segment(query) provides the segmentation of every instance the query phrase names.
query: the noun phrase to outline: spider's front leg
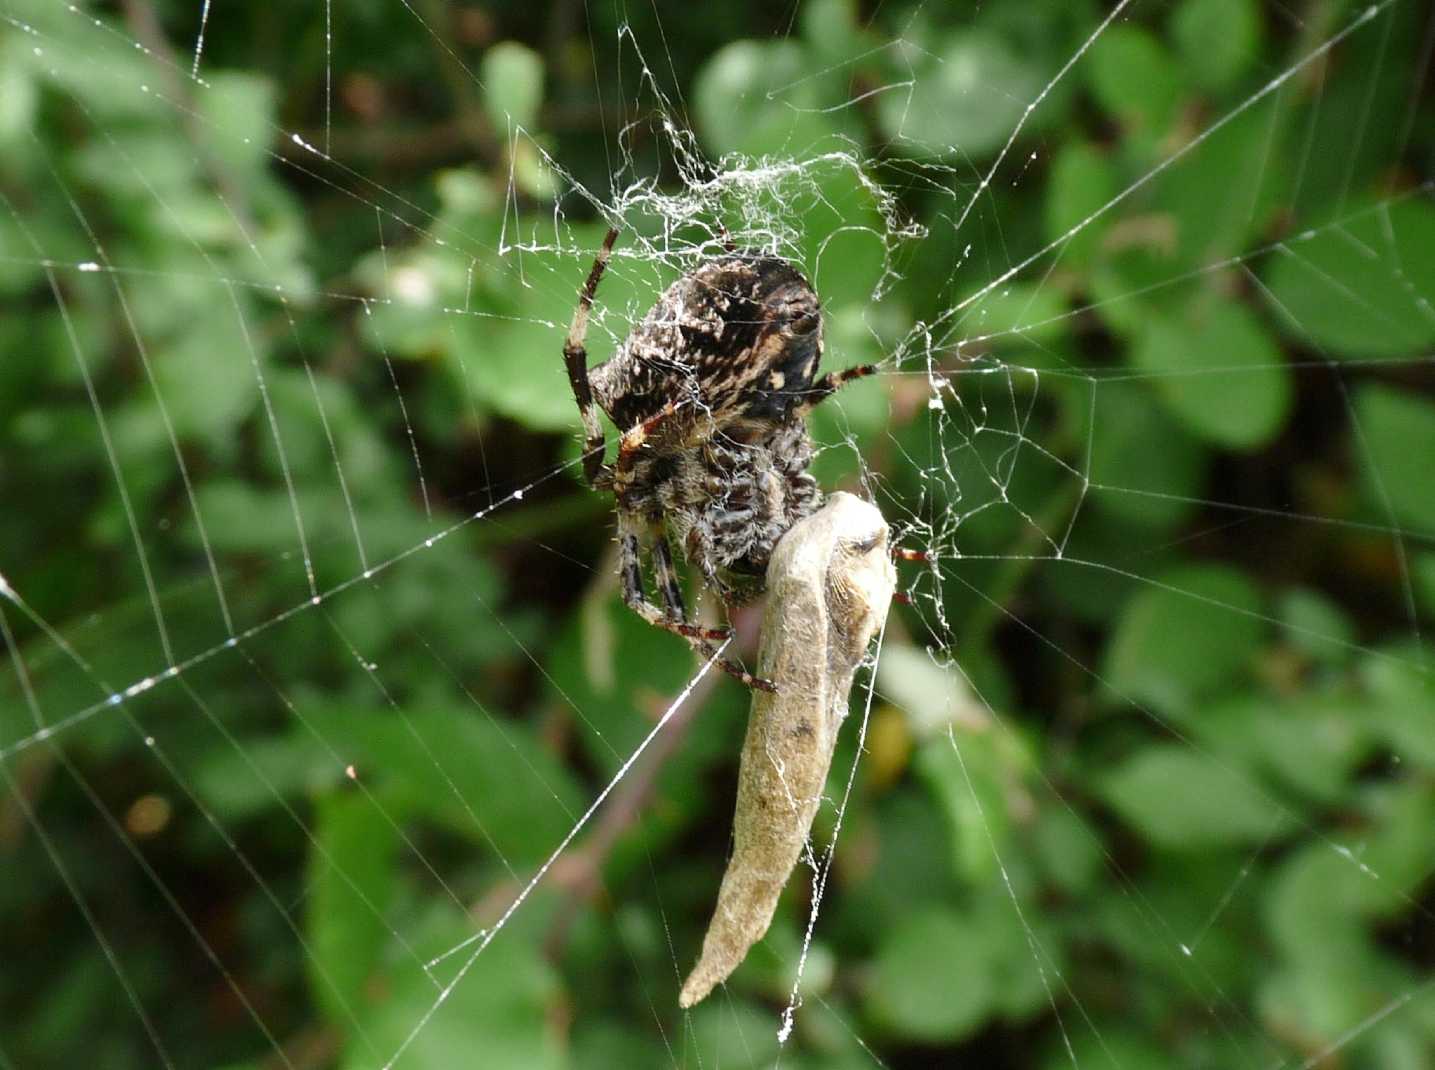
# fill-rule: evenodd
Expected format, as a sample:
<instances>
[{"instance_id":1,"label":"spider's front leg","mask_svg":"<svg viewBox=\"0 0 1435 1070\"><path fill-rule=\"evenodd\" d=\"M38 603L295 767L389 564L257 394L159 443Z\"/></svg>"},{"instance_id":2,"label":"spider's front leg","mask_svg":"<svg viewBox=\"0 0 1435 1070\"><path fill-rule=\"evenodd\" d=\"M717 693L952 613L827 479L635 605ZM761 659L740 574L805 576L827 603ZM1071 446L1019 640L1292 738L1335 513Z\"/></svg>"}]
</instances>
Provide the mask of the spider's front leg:
<instances>
[{"instance_id":1,"label":"spider's front leg","mask_svg":"<svg viewBox=\"0 0 1435 1070\"><path fill-rule=\"evenodd\" d=\"M797 407L799 417L804 416L844 386L859 379L875 374L879 369L871 364L855 366L838 372L832 372L813 382L803 395Z\"/></svg>"},{"instance_id":2,"label":"spider's front leg","mask_svg":"<svg viewBox=\"0 0 1435 1070\"><path fill-rule=\"evenodd\" d=\"M591 486L600 487L612 482L612 469L603 463L605 441L589 381L585 343L587 327L597 287L606 269L613 245L618 234L617 228L611 228L607 233L579 296L579 300L563 349L566 369L584 427L585 441L583 460L585 475Z\"/></svg>"}]
</instances>

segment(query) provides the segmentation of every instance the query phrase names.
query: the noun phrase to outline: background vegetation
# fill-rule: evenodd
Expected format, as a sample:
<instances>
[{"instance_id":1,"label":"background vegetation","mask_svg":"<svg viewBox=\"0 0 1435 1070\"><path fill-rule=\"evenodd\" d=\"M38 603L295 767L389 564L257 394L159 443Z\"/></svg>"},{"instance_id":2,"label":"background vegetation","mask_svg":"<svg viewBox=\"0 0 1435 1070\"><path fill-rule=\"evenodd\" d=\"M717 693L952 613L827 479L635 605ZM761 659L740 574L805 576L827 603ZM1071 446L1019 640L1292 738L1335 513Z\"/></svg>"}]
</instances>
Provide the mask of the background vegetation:
<instances>
[{"instance_id":1,"label":"background vegetation","mask_svg":"<svg viewBox=\"0 0 1435 1070\"><path fill-rule=\"evenodd\" d=\"M867 737L786 1049L775 1039L810 913L810 882L796 879L769 937L719 995L687 1016L676 1010L678 976L694 959L724 859L746 696L728 680L707 680L404 1052L402 1067L821 1066L1425 1067L1435 1061L1435 686L1428 634L1435 616L1435 219L1427 7L1395 1L1262 98L1259 90L1357 18L1361 4L1196 0L1133 4L1050 90L962 227L955 224L1024 113L1106 14L1094 2L646 5L389 3L213 5L194 82L197 4L126 0L85 11L25 0L0 12L0 610L9 655L0 688L0 1067L381 1066L418 1025L469 952L425 964L497 919L695 672L683 644L645 628L619 606L611 575L610 504L575 479L576 422L558 357L575 290L605 224L593 206L636 180L681 192L664 118L693 131L703 154L808 163L839 147L863 166L814 166L796 187L769 173L764 209L825 296L834 365L875 358L1144 179L1142 188L966 311L817 421L824 484L865 487L937 566L904 571L916 604L893 611ZM621 260L603 294L600 353L685 261ZM927 236L898 241L857 178L877 183ZM659 239L658 218L634 213L626 248ZM855 721L834 767L843 778L855 759Z\"/></svg>"}]
</instances>

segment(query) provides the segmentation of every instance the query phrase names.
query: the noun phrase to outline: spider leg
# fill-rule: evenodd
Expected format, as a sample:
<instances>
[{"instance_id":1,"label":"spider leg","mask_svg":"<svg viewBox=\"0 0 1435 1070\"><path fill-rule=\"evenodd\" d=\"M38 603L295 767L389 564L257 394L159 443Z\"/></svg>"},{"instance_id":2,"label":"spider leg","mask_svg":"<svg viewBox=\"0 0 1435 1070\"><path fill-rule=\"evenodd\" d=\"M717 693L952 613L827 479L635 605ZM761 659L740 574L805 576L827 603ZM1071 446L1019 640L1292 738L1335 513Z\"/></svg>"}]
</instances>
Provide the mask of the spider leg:
<instances>
[{"instance_id":1,"label":"spider leg","mask_svg":"<svg viewBox=\"0 0 1435 1070\"><path fill-rule=\"evenodd\" d=\"M679 403L670 401L654 415L628 429L620 438L618 456L612 470L611 482L620 508L625 505L626 492L633 480L633 471L639 451L646 445L649 438L677 413Z\"/></svg>"},{"instance_id":2,"label":"spider leg","mask_svg":"<svg viewBox=\"0 0 1435 1070\"><path fill-rule=\"evenodd\" d=\"M804 416L845 385L876 373L878 367L869 364L852 367L838 372L832 372L815 381L803 396L795 411L799 417Z\"/></svg>"},{"instance_id":3,"label":"spider leg","mask_svg":"<svg viewBox=\"0 0 1435 1070\"><path fill-rule=\"evenodd\" d=\"M668 616L680 620L686 620L687 616L683 597L672 555L671 547L665 534L661 530L654 536L653 547L653 555L659 588L664 608Z\"/></svg>"},{"instance_id":4,"label":"spider leg","mask_svg":"<svg viewBox=\"0 0 1435 1070\"><path fill-rule=\"evenodd\" d=\"M620 560L622 593L625 604L651 625L683 636L700 655L716 661L718 667L749 688L775 692L775 687L768 681L753 676L739 665L721 656L708 640L727 640L732 634L730 629L708 629L687 622L670 548L665 536L660 532L655 535L653 556L665 609L661 609L645 598L642 586L638 533L623 521L620 513Z\"/></svg>"},{"instance_id":5,"label":"spider leg","mask_svg":"<svg viewBox=\"0 0 1435 1070\"><path fill-rule=\"evenodd\" d=\"M596 290L606 269L613 245L618 234L617 228L611 228L606 235L582 290L563 349L566 368L585 431L585 446L583 458L585 476L591 485L599 486L611 480L612 470L603 463L605 441L589 382L585 342L587 327Z\"/></svg>"},{"instance_id":6,"label":"spider leg","mask_svg":"<svg viewBox=\"0 0 1435 1070\"><path fill-rule=\"evenodd\" d=\"M677 614L668 612L648 600L643 589L640 559L640 541L638 532L622 519L621 513L619 526L621 590L624 603L650 625L691 640L725 640L731 636L730 629L711 629L688 623L681 615L681 604ZM664 550L655 550L655 559L658 564L660 583L666 600L669 586L676 592L676 576L663 574L672 570L670 551L666 552L666 539L658 543Z\"/></svg>"},{"instance_id":7,"label":"spider leg","mask_svg":"<svg viewBox=\"0 0 1435 1070\"><path fill-rule=\"evenodd\" d=\"M778 689L771 681L754 676L734 662L718 656L716 650L704 641L694 640L692 645L701 655L710 659L715 659L718 667L749 689L758 690L776 694Z\"/></svg>"},{"instance_id":8,"label":"spider leg","mask_svg":"<svg viewBox=\"0 0 1435 1070\"><path fill-rule=\"evenodd\" d=\"M685 620L686 614L669 544L665 536L660 531L654 539L654 559L665 608L670 616ZM735 663L719 656L716 650L704 639L690 639L690 643L700 655L716 661L718 667L747 687L776 693L776 688L771 682L754 676ZM730 635L730 629L723 629ZM725 593L725 587L719 589ZM724 603L729 604L725 596Z\"/></svg>"}]
</instances>

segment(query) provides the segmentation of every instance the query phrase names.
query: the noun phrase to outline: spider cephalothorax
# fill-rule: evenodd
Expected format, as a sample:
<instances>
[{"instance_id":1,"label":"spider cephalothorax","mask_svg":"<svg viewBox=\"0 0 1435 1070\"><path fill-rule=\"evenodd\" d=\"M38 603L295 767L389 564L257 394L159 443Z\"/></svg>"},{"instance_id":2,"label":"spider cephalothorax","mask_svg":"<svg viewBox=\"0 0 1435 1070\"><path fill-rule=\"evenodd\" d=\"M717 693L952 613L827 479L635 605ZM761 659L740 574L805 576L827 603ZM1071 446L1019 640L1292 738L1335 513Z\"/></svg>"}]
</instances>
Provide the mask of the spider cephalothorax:
<instances>
[{"instance_id":1,"label":"spider cephalothorax","mask_svg":"<svg viewBox=\"0 0 1435 1070\"><path fill-rule=\"evenodd\" d=\"M806 413L845 383L873 371L868 365L815 378L823 349L820 301L810 284L791 264L779 258L734 249L674 282L608 361L589 372L584 343L589 312L618 231L608 231L583 290L563 352L586 432L585 472L592 485L615 492L624 601L649 623L684 636L709 655L708 640L727 638L728 630L704 628L687 621L668 536L730 604L738 595L734 581L750 591L763 575L779 537L821 505L821 492L807 469L813 453L805 425ZM643 589L639 548L649 542L663 607L648 602ZM604 438L594 402L622 432L615 463L604 464ZM752 686L766 685L725 660L722 667Z\"/></svg>"}]
</instances>

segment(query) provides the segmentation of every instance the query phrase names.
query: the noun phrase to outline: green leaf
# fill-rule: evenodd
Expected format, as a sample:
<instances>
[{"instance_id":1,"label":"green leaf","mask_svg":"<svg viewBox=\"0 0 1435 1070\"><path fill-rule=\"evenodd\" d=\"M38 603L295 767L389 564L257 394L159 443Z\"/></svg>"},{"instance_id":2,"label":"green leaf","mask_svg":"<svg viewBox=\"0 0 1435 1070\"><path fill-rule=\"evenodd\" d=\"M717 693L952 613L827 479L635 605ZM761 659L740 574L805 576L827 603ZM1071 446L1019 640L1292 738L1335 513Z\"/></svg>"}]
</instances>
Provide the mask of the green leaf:
<instances>
[{"instance_id":1,"label":"green leaf","mask_svg":"<svg viewBox=\"0 0 1435 1070\"><path fill-rule=\"evenodd\" d=\"M1069 331L1072 321L1066 317L1067 303L1062 294L1054 288L1033 283L1010 283L984 297L964 324L965 331L1000 351L1041 349L1061 339Z\"/></svg>"},{"instance_id":2,"label":"green leaf","mask_svg":"<svg viewBox=\"0 0 1435 1070\"><path fill-rule=\"evenodd\" d=\"M588 271L605 229L600 224L579 224L563 230L563 250L509 250L508 257L479 261L427 246L404 256L376 253L366 260L363 269L369 288L391 299L366 306L358 325L374 350L417 359L444 355L456 385L486 407L537 431L559 431L577 428L579 418L560 358L564 331L573 313L577 289ZM609 271L599 291L595 316L587 338L591 367L608 357L608 325L621 338L627 331L620 312L631 307L640 311L655 300L661 288L652 271L638 269ZM498 241L501 206L483 197L474 184L451 172L438 182L445 203L445 219L466 232L479 231ZM457 316L438 314L441 306L468 308L474 314ZM524 218L515 229L531 233L533 221Z\"/></svg>"},{"instance_id":3,"label":"green leaf","mask_svg":"<svg viewBox=\"0 0 1435 1070\"><path fill-rule=\"evenodd\" d=\"M1100 837L1077 815L1059 804L1041 808L1036 825L1031 830L1031 846L1048 877L1056 886L1073 895L1079 895L1093 890L1104 870L1103 850Z\"/></svg>"},{"instance_id":4,"label":"green leaf","mask_svg":"<svg viewBox=\"0 0 1435 1070\"><path fill-rule=\"evenodd\" d=\"M1195 511L1194 503L1183 499L1194 497L1200 488L1206 453L1198 441L1170 421L1152 401L1149 391L1134 383L1115 382L1094 384L1095 398L1092 426L1085 430L1091 440L1090 479L1094 485L1087 499L1103 513L1121 521L1149 528L1173 526ZM1158 440L1160 449L1150 448Z\"/></svg>"},{"instance_id":5,"label":"green leaf","mask_svg":"<svg viewBox=\"0 0 1435 1070\"><path fill-rule=\"evenodd\" d=\"M1282 430L1293 399L1291 377L1280 352L1257 318L1242 305L1224 300L1194 302L1181 322L1154 315L1128 354L1133 366L1153 374L1156 391L1173 414L1195 433L1220 447L1251 450L1267 443Z\"/></svg>"},{"instance_id":6,"label":"green leaf","mask_svg":"<svg viewBox=\"0 0 1435 1070\"><path fill-rule=\"evenodd\" d=\"M988 715L985 707L973 692L969 666L964 663L960 671L956 666L939 664L927 651L915 646L889 641L884 646L878 666L878 681L882 694L903 712L908 729L917 740L941 739L948 748L947 727L964 722L967 726L985 721Z\"/></svg>"},{"instance_id":7,"label":"green leaf","mask_svg":"<svg viewBox=\"0 0 1435 1070\"><path fill-rule=\"evenodd\" d=\"M684 641L649 625L623 605L615 589L595 587L580 611L569 616L549 655L548 700L573 711L573 727L586 759L605 777L612 775L650 731L654 721L683 690L701 664ZM679 816L707 801L707 790L700 771L717 758L729 760L739 751L749 700L746 691L735 685L729 688L720 683L686 734L684 745L665 765L664 788L670 780L674 790L671 802ZM674 814L667 808L651 816L669 818Z\"/></svg>"},{"instance_id":8,"label":"green leaf","mask_svg":"<svg viewBox=\"0 0 1435 1070\"><path fill-rule=\"evenodd\" d=\"M603 1018L593 1015L575 1023L571 1042L572 1070L610 1070L615 1067L636 1067L661 1065L664 1060L664 1051L660 1042L638 1024L625 1019Z\"/></svg>"},{"instance_id":9,"label":"green leaf","mask_svg":"<svg viewBox=\"0 0 1435 1070\"><path fill-rule=\"evenodd\" d=\"M297 798L308 792L331 787L341 778L342 772L319 742L306 732L297 731L275 736L251 736L243 742L241 749L229 746L208 750L192 772L195 789L212 809L233 821L241 821L258 816L276 805L276 797L287 799Z\"/></svg>"},{"instance_id":10,"label":"green leaf","mask_svg":"<svg viewBox=\"0 0 1435 1070\"><path fill-rule=\"evenodd\" d=\"M207 87L196 95L196 107L204 121L207 142L223 165L250 183L261 181L266 177L267 168L272 165L271 148L275 125L275 89L270 79L252 74L225 71L206 75Z\"/></svg>"},{"instance_id":11,"label":"green leaf","mask_svg":"<svg viewBox=\"0 0 1435 1070\"><path fill-rule=\"evenodd\" d=\"M35 246L31 244L11 212L0 213L0 295L12 298L25 292L43 281L45 277L42 265L37 262ZM14 329L21 328L17 318L13 318ZM34 226L26 226L33 236Z\"/></svg>"},{"instance_id":12,"label":"green leaf","mask_svg":"<svg viewBox=\"0 0 1435 1070\"><path fill-rule=\"evenodd\" d=\"M1119 218L1108 215L1095 225L1103 236L1097 256L1092 261L1083 283L1091 295L1093 311L1110 330L1130 343L1144 331L1153 312L1170 316L1179 315L1189 297L1189 288L1173 288L1170 281L1180 273L1175 256L1177 241L1177 222L1170 214L1153 212Z\"/></svg>"},{"instance_id":13,"label":"green leaf","mask_svg":"<svg viewBox=\"0 0 1435 1070\"><path fill-rule=\"evenodd\" d=\"M1023 852L1005 854L1008 877L1016 877L1009 888L1006 879L988 882L971 907L972 926L984 933L989 948L988 969L991 977L992 1015L1010 1022L1035 1019L1051 1011L1051 978L1065 972L1067 952L1063 934L1058 927L1055 913L1049 910L1046 901L1036 899L1036 888L1021 875L1027 863ZM1013 886L1020 902L1013 902Z\"/></svg>"},{"instance_id":14,"label":"green leaf","mask_svg":"<svg viewBox=\"0 0 1435 1070\"><path fill-rule=\"evenodd\" d=\"M812 470L824 486L848 476L854 475L864 459L852 448L854 435L861 442L881 434L891 424L891 399L889 385L879 376L872 376L848 386L814 413L809 422L812 439L820 449ZM859 326L851 315L835 315L828 318L823 337L831 355L841 344L842 362L825 366L831 368L853 365L853 350L857 348ZM856 355L860 361L863 355L859 349Z\"/></svg>"},{"instance_id":15,"label":"green leaf","mask_svg":"<svg viewBox=\"0 0 1435 1070\"><path fill-rule=\"evenodd\" d=\"M887 254L884 224L872 192L871 179L858 166L845 160L809 172L793 190L779 189L777 196L785 207L800 214L802 229L801 262L808 267L809 278L822 299L827 318L831 320L834 312L869 316L873 310L872 295L883 275Z\"/></svg>"},{"instance_id":16,"label":"green leaf","mask_svg":"<svg viewBox=\"0 0 1435 1070\"><path fill-rule=\"evenodd\" d=\"M780 1053L777 1035L779 1021L776 1015L751 1004L730 999L722 1001L710 999L692 1012L691 1035L690 1043L696 1053L696 1062L704 1066L719 1066L736 1070L755 1070L773 1065Z\"/></svg>"},{"instance_id":17,"label":"green leaf","mask_svg":"<svg viewBox=\"0 0 1435 1070\"><path fill-rule=\"evenodd\" d=\"M943 910L929 909L901 919L884 937L873 966L866 1001L867 1011L877 1024L905 1039L928 1044L958 1041L978 1030L992 1009L991 943L987 931L971 922L965 915Z\"/></svg>"},{"instance_id":18,"label":"green leaf","mask_svg":"<svg viewBox=\"0 0 1435 1070\"><path fill-rule=\"evenodd\" d=\"M1388 1004L1393 993L1375 980L1381 966L1369 947L1363 944L1336 947L1344 964L1302 962L1296 966L1281 964L1263 978L1255 997L1262 1019L1280 1023L1282 1028L1302 1037L1313 1050L1339 1050L1342 1060L1352 1066L1393 1067L1389 1062L1361 1057L1367 1039L1361 1025L1368 1021L1374 1009ZM1318 933L1314 943L1329 943Z\"/></svg>"},{"instance_id":19,"label":"green leaf","mask_svg":"<svg viewBox=\"0 0 1435 1070\"><path fill-rule=\"evenodd\" d=\"M849 833L845 826L842 832L844 853L865 838L875 857L856 872L854 881L844 888L844 896L836 897L831 908L840 915L833 928L857 935L865 944L871 941L870 919L904 916L919 906L946 907L961 891L950 860L952 839L949 827L928 793L902 783L878 801L866 830Z\"/></svg>"},{"instance_id":20,"label":"green leaf","mask_svg":"<svg viewBox=\"0 0 1435 1070\"><path fill-rule=\"evenodd\" d=\"M1106 155L1097 147L1082 141L1072 140L1063 145L1052 162L1048 178L1045 205L1045 232L1048 242L1059 240L1108 203L1117 190L1115 174ZM1062 254L1061 264L1065 266L1082 266L1090 261L1105 233L1099 221L1084 227L1069 239Z\"/></svg>"},{"instance_id":21,"label":"green leaf","mask_svg":"<svg viewBox=\"0 0 1435 1070\"><path fill-rule=\"evenodd\" d=\"M239 424L246 418L259 399L258 378L233 317L216 323L211 320L194 324L150 354L155 383L178 435L205 440L225 449Z\"/></svg>"},{"instance_id":22,"label":"green leaf","mask_svg":"<svg viewBox=\"0 0 1435 1070\"><path fill-rule=\"evenodd\" d=\"M1163 45L1150 31L1135 25L1119 24L1109 29L1094 42L1086 60L1091 89L1102 109L1119 120L1132 136L1145 141L1167 130L1181 93L1179 72Z\"/></svg>"},{"instance_id":23,"label":"green leaf","mask_svg":"<svg viewBox=\"0 0 1435 1070\"><path fill-rule=\"evenodd\" d=\"M438 985L454 985L441 1002L436 982L406 953L374 989L380 994L362 1024L366 1038L350 1037L342 1064L345 1070L360 1070L382 1064L397 1070L452 1070L456 1067L481 1066L486 1070L557 1070L566 1065L557 1028L558 981L551 966L542 957L539 940L504 931L480 949L476 944L448 957L438 970ZM471 940L476 928L470 921L445 913L413 947L420 962L436 958ZM460 981L455 971L468 966ZM395 1059L391 1056L403 1045L404 1051Z\"/></svg>"},{"instance_id":24,"label":"green leaf","mask_svg":"<svg viewBox=\"0 0 1435 1070\"><path fill-rule=\"evenodd\" d=\"M391 934L386 912L394 897L396 874L394 860L399 831L379 817L371 800L353 792L329 792L319 800L313 833L315 842L309 857L310 879L306 904L309 953L304 959L311 991L330 1023L342 1029L349 1026L354 1018L363 1023L367 1004L363 991Z\"/></svg>"},{"instance_id":25,"label":"green leaf","mask_svg":"<svg viewBox=\"0 0 1435 1070\"><path fill-rule=\"evenodd\" d=\"M16 38L22 58L40 77L41 83L81 101L91 121L112 129L117 125L155 121L158 95L145 89L153 79L153 55L140 47L130 48L96 47L95 37L83 38L70 46L44 47L37 42L63 42L72 39L76 15L66 7L29 3L19 8L29 26L39 25L40 36L10 33L6 36ZM167 121L174 124L173 110L167 105L163 113ZM15 57L7 56L3 58L7 66Z\"/></svg>"},{"instance_id":26,"label":"green leaf","mask_svg":"<svg viewBox=\"0 0 1435 1070\"><path fill-rule=\"evenodd\" d=\"M1394 512L1397 523L1410 525L1428 533L1435 529L1435 477L1432 473L1432 460L1435 456L1435 403L1381 384L1366 384L1357 389L1353 413L1359 427L1354 431L1353 452L1360 460L1362 478L1370 507L1383 517L1386 507Z\"/></svg>"},{"instance_id":27,"label":"green leaf","mask_svg":"<svg viewBox=\"0 0 1435 1070\"><path fill-rule=\"evenodd\" d=\"M1308 656L1323 662L1338 664L1348 660L1351 645L1357 638L1352 622L1339 606L1319 592L1306 588L1295 588L1283 594L1278 602L1277 615L1285 627L1284 635L1287 642Z\"/></svg>"},{"instance_id":28,"label":"green leaf","mask_svg":"<svg viewBox=\"0 0 1435 1070\"><path fill-rule=\"evenodd\" d=\"M1372 698L1372 721L1398 760L1413 763L1427 770L1435 770L1435 680L1429 670L1435 659L1428 651L1412 646L1368 655L1360 667L1361 679Z\"/></svg>"},{"instance_id":29,"label":"green leaf","mask_svg":"<svg viewBox=\"0 0 1435 1070\"><path fill-rule=\"evenodd\" d=\"M570 773L538 746L524 725L499 723L473 707L451 709L412 709L408 711L330 710L322 731L356 749L354 763L360 775L382 782L385 795L405 811L420 814L492 850L514 866L541 860L569 829L584 803Z\"/></svg>"},{"instance_id":30,"label":"green leaf","mask_svg":"<svg viewBox=\"0 0 1435 1070\"><path fill-rule=\"evenodd\" d=\"M1429 14L1420 4L1387 4L1343 3L1309 11L1308 30L1326 40L1337 34L1346 34L1319 75L1319 91L1302 94L1293 102L1288 94L1280 94L1283 109L1296 105L1287 118L1294 143L1284 154L1299 159L1301 182L1288 209L1288 218L1300 221L1327 221L1336 215L1344 216L1352 195L1359 197L1365 190L1383 196L1403 183L1391 183L1391 174L1406 149L1402 143L1413 87L1418 83L1419 57ZM1428 102L1425 113L1410 116L1416 128L1429 125ZM1351 246L1353 258L1361 255Z\"/></svg>"},{"instance_id":31,"label":"green leaf","mask_svg":"<svg viewBox=\"0 0 1435 1070\"><path fill-rule=\"evenodd\" d=\"M1189 79L1204 90L1216 92L1232 87L1249 71L1260 51L1262 31L1260 9L1254 0L1184 0L1172 15L1169 28L1177 51Z\"/></svg>"},{"instance_id":32,"label":"green leaf","mask_svg":"<svg viewBox=\"0 0 1435 1070\"><path fill-rule=\"evenodd\" d=\"M1435 553L1425 553L1416 557L1412 569L1417 597L1426 617L1435 617Z\"/></svg>"},{"instance_id":33,"label":"green leaf","mask_svg":"<svg viewBox=\"0 0 1435 1070\"><path fill-rule=\"evenodd\" d=\"M1127 1068L1139 1067L1143 1070L1188 1070L1190 1064L1183 1061L1170 1050L1143 1033L1139 1025L1132 1025L1129 1020L1113 1021L1097 1020L1071 1038L1069 1054L1066 1044L1055 1045L1039 1065L1041 1070L1068 1070L1072 1067Z\"/></svg>"},{"instance_id":34,"label":"green leaf","mask_svg":"<svg viewBox=\"0 0 1435 1070\"><path fill-rule=\"evenodd\" d=\"M1371 734L1366 718L1352 717L1352 700L1348 695L1313 693L1293 702L1279 702L1264 694L1251 693L1205 709L1191 727L1210 751L1231 764L1268 771L1273 781L1324 803L1334 802L1345 789L1352 771L1368 752Z\"/></svg>"},{"instance_id":35,"label":"green leaf","mask_svg":"<svg viewBox=\"0 0 1435 1070\"><path fill-rule=\"evenodd\" d=\"M961 721L921 743L912 763L913 770L933 797L947 821L954 873L969 883L980 886L996 877L1002 858L1010 859L1015 825L1025 797L1024 781L1033 763L1033 757L1015 734L992 730L985 709L974 715L951 706L960 699L955 693L947 698L947 716Z\"/></svg>"},{"instance_id":36,"label":"green leaf","mask_svg":"<svg viewBox=\"0 0 1435 1070\"><path fill-rule=\"evenodd\" d=\"M236 290L237 309L225 287L217 286L213 278L214 265L206 263L185 240L165 243L150 260L159 276L154 285L123 287L141 333L149 343L208 328L224 344L219 350L225 360L237 352L243 364L248 365L248 351L239 333L241 319L253 332L255 321L251 297L242 290ZM263 361L264 347L261 340L251 336ZM101 166L124 166L115 159Z\"/></svg>"},{"instance_id":37,"label":"green leaf","mask_svg":"<svg viewBox=\"0 0 1435 1070\"><path fill-rule=\"evenodd\" d=\"M894 150L918 154L955 155L970 162L1000 150L1045 82L1039 69L1025 56L1013 49L1003 37L987 29L969 29L952 34L934 57L913 53L915 83L907 94L894 87L878 97L877 114L885 134L895 140Z\"/></svg>"},{"instance_id":38,"label":"green leaf","mask_svg":"<svg viewBox=\"0 0 1435 1070\"><path fill-rule=\"evenodd\" d=\"M992 733L963 731L954 742L944 735L923 743L912 764L948 822L954 873L970 883L980 883L995 877L998 857L1011 833L1005 790L1006 780L997 750L992 745Z\"/></svg>"},{"instance_id":39,"label":"green leaf","mask_svg":"<svg viewBox=\"0 0 1435 1070\"><path fill-rule=\"evenodd\" d=\"M831 58L832 63L846 61L862 47L862 41L858 25L858 14L856 0L812 0L801 7L800 18L802 34L818 55Z\"/></svg>"},{"instance_id":40,"label":"green leaf","mask_svg":"<svg viewBox=\"0 0 1435 1070\"><path fill-rule=\"evenodd\" d=\"M530 131L534 130L542 101L544 72L542 59L536 52L514 41L504 41L493 46L484 53L480 66L484 105L495 131L502 135L514 127L522 127Z\"/></svg>"},{"instance_id":41,"label":"green leaf","mask_svg":"<svg viewBox=\"0 0 1435 1070\"><path fill-rule=\"evenodd\" d=\"M1335 962L1361 941L1358 920L1373 913L1379 901L1390 894L1366 874L1344 844L1308 843L1281 861L1273 875L1263 905L1269 935L1284 955L1298 960Z\"/></svg>"},{"instance_id":42,"label":"green leaf","mask_svg":"<svg viewBox=\"0 0 1435 1070\"><path fill-rule=\"evenodd\" d=\"M1250 582L1234 569L1216 565L1193 565L1160 576L1126 605L1106 650L1103 677L1117 696L1174 713L1189 710L1199 699L1235 685L1256 652L1265 629L1257 616L1261 599Z\"/></svg>"},{"instance_id":43,"label":"green leaf","mask_svg":"<svg viewBox=\"0 0 1435 1070\"><path fill-rule=\"evenodd\" d=\"M578 424L578 411L564 373L561 357L562 334L528 319L516 320L475 318L454 327L456 359L468 362L466 380L474 396L497 412L535 430L567 430Z\"/></svg>"},{"instance_id":44,"label":"green leaf","mask_svg":"<svg viewBox=\"0 0 1435 1070\"><path fill-rule=\"evenodd\" d=\"M1291 815L1275 800L1265 795L1248 776L1223 767L1216 757L1196 752L1187 743L1147 746L1097 782L1099 795L1130 825L1155 846L1173 850L1199 850L1236 845L1254 845L1262 843L1290 822Z\"/></svg>"},{"instance_id":45,"label":"green leaf","mask_svg":"<svg viewBox=\"0 0 1435 1070\"><path fill-rule=\"evenodd\" d=\"M779 154L801 157L809 155L838 128L822 114L821 81L808 77L816 72L801 45L791 41L737 41L719 49L697 75L692 93L698 130L718 154L737 152L756 157Z\"/></svg>"},{"instance_id":46,"label":"green leaf","mask_svg":"<svg viewBox=\"0 0 1435 1070\"><path fill-rule=\"evenodd\" d=\"M1154 186L1151 220L1159 237L1153 244L1153 252L1160 257L1163 284L1185 271L1200 271L1200 286L1172 288L1167 299L1183 303L1230 284L1209 269L1213 265L1247 251L1282 207L1289 179L1284 155L1273 150L1275 100L1271 100L1206 130L1199 146L1174 162ZM1169 235L1160 230L1162 224L1169 226ZM1157 295L1168 296L1163 286Z\"/></svg>"},{"instance_id":47,"label":"green leaf","mask_svg":"<svg viewBox=\"0 0 1435 1070\"><path fill-rule=\"evenodd\" d=\"M12 34L0 43L0 145L6 154L23 153L27 145L33 145L28 136L36 113L40 96L28 57L24 56L25 47L21 36Z\"/></svg>"},{"instance_id":48,"label":"green leaf","mask_svg":"<svg viewBox=\"0 0 1435 1070\"><path fill-rule=\"evenodd\" d=\"M1424 197L1410 197L1353 214L1325 228L1300 234L1283 244L1264 272L1270 300L1287 331L1337 357L1358 361L1414 355L1435 346L1435 209Z\"/></svg>"},{"instance_id":49,"label":"green leaf","mask_svg":"<svg viewBox=\"0 0 1435 1070\"><path fill-rule=\"evenodd\" d=\"M200 486L197 491L197 511L202 516L211 546L217 550L236 552L267 552L293 545L296 529L293 508L283 491L269 491L239 480L222 480ZM199 546L199 527L190 524L186 529L193 544Z\"/></svg>"}]
</instances>

